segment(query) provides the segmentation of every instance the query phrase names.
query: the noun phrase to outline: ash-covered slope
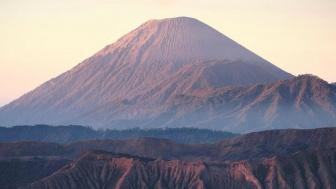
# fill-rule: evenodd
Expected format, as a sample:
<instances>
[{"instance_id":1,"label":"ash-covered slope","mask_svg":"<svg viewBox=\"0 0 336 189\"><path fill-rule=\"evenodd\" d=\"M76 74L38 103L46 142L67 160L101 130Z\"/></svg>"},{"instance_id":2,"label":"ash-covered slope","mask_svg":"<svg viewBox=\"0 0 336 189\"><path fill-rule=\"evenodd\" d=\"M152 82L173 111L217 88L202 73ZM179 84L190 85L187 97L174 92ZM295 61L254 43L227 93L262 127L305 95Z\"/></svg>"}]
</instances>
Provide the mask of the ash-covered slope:
<instances>
[{"instance_id":1,"label":"ash-covered slope","mask_svg":"<svg viewBox=\"0 0 336 189\"><path fill-rule=\"evenodd\" d=\"M113 189L130 188L151 188L174 189L183 188L190 189L195 188L200 189L233 188L237 189L242 188L254 188L256 189L269 188L335 188L336 184L335 178L336 174L336 148L330 148L328 149L302 151L288 156L281 157L275 157L270 159L247 161L231 163L215 163L193 162L185 162L176 160L170 161L141 158L127 155L110 153L99 151L92 151L84 153L70 164L52 175L25 188L52 188L56 189L96 188L109 188Z\"/></svg>"},{"instance_id":2,"label":"ash-covered slope","mask_svg":"<svg viewBox=\"0 0 336 189\"><path fill-rule=\"evenodd\" d=\"M197 89L202 89L210 87L218 88L230 86L245 86L260 83L270 83L279 79L270 73L266 73L260 67L239 61L216 60L214 61L204 62L201 64L185 66L168 78L161 82L151 89L144 92L137 101L149 103L153 102L159 104L166 102L170 98L175 95L184 94Z\"/></svg>"},{"instance_id":3,"label":"ash-covered slope","mask_svg":"<svg viewBox=\"0 0 336 189\"><path fill-rule=\"evenodd\" d=\"M107 46L69 71L45 83L39 87L0 109L0 124L6 126L25 124L89 124L108 127L111 121L126 119L119 114L111 114L107 111L100 112L88 120L84 119L87 114L91 114L102 108L118 111L124 107L114 107L126 99L134 98L157 85L166 81L174 75L181 73L191 72L190 70L197 69L199 74L189 78L195 85L187 89L223 86L243 85L268 82L291 77L291 75L281 70L207 25L195 19L184 17L148 21L139 27L112 44ZM209 69L209 64L202 64L217 59L236 61L237 65L230 66L216 65ZM141 111L132 111L127 113L127 119L133 119L140 116L154 117L151 113L145 114ZM229 76L222 75L228 72L224 69L228 69L235 73L240 73L236 81ZM177 92L186 92L189 90L179 90L186 85L170 87ZM152 101L151 109L155 112L155 108L160 102ZM170 95L167 91L159 95L165 96ZM175 81L179 83L186 83L186 81Z\"/></svg>"}]
</instances>

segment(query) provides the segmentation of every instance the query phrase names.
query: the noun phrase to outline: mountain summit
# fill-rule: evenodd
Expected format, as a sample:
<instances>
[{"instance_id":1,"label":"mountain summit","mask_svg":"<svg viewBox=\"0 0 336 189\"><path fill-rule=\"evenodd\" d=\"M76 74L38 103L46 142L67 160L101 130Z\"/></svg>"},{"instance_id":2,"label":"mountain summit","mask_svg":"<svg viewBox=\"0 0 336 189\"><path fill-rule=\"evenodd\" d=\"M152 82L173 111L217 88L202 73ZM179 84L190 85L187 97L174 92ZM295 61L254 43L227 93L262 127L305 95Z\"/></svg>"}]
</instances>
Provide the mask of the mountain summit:
<instances>
[{"instance_id":1,"label":"mountain summit","mask_svg":"<svg viewBox=\"0 0 336 189\"><path fill-rule=\"evenodd\" d=\"M260 57L250 51L209 26L193 18L183 17L178 17L159 20L150 20L128 34L124 36L116 42L100 51L95 56L119 55L123 62L132 65L136 63L142 66L151 67L155 64L156 66L152 69L169 68L164 71L174 71L187 64L193 64L201 62L219 59L236 60L241 60L254 65L264 66L264 69L282 79L290 77L291 75L277 68Z\"/></svg>"},{"instance_id":2,"label":"mountain summit","mask_svg":"<svg viewBox=\"0 0 336 189\"><path fill-rule=\"evenodd\" d=\"M159 20L151 20L143 24L111 45L108 46L95 55L104 55L118 53L124 51L133 55L128 57L127 62L137 61L146 62L148 63L170 61L193 62L201 60L212 60L220 58L232 60L242 60L259 62L263 62L264 60L219 32L207 25L195 19L186 17L180 17L176 18L172 18Z\"/></svg>"},{"instance_id":3,"label":"mountain summit","mask_svg":"<svg viewBox=\"0 0 336 189\"><path fill-rule=\"evenodd\" d=\"M0 109L0 125L11 126L11 125L44 123L49 124L90 124L108 127L114 122L120 120L146 119L152 117L152 112L156 112L156 107L166 102L174 95L183 94L192 90L213 87L240 86L271 82L292 77L292 75L278 68L204 23L192 18L179 17L159 20L150 20L112 44L106 47L70 70L47 82ZM118 111L140 104L142 107L129 111ZM87 115L100 115L92 117L87 123Z\"/></svg>"}]
</instances>

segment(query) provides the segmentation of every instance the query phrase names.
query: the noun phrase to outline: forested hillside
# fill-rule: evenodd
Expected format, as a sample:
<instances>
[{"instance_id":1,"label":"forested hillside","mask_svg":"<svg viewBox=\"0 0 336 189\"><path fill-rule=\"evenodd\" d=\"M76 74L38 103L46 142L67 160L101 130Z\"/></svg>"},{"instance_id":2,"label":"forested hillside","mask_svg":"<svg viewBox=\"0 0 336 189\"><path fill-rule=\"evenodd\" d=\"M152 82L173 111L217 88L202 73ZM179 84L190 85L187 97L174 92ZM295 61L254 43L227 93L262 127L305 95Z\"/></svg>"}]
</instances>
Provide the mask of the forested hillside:
<instances>
[{"instance_id":1,"label":"forested hillside","mask_svg":"<svg viewBox=\"0 0 336 189\"><path fill-rule=\"evenodd\" d=\"M8 128L6 127L0 127L0 142L23 141L38 141L62 143L85 140L104 139L126 139L142 137L147 137L166 138L182 143L196 143L213 142L238 136L239 134L221 131L217 131L208 129L188 128L176 128L154 129L145 129L135 128L123 130L112 130L108 129L104 130L95 130L89 127L69 125L71 126L59 126L37 125L34 126L16 126Z\"/></svg>"}]
</instances>

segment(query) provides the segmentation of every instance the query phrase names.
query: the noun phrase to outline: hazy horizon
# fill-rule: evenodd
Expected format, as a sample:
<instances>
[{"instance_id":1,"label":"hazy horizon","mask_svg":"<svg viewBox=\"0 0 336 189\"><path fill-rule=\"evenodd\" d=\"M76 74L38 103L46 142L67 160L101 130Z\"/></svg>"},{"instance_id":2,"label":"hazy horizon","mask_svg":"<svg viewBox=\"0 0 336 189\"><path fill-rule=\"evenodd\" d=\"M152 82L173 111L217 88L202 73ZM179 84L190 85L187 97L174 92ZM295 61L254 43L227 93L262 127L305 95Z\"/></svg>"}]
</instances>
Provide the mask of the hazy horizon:
<instances>
[{"instance_id":1,"label":"hazy horizon","mask_svg":"<svg viewBox=\"0 0 336 189\"><path fill-rule=\"evenodd\" d=\"M0 27L0 49L2 53L0 60L0 88L4 91L0 95L0 107L32 90L46 81L70 69L106 46L110 44L148 20L184 16L193 17L209 25L240 44L284 70L295 75L309 73L317 76L329 82L336 82L334 48L336 44L336 2L329 0L324 0L316 2L311 0L293 2L288 0L280 2L252 1L243 1L239 3L231 0L224 2L216 0L206 1L192 1L188 0L174 1L163 0L157 1L146 0L141 2L136 0L128 1L73 1L69 2L63 1L6 1L0 1Z\"/></svg>"}]
</instances>

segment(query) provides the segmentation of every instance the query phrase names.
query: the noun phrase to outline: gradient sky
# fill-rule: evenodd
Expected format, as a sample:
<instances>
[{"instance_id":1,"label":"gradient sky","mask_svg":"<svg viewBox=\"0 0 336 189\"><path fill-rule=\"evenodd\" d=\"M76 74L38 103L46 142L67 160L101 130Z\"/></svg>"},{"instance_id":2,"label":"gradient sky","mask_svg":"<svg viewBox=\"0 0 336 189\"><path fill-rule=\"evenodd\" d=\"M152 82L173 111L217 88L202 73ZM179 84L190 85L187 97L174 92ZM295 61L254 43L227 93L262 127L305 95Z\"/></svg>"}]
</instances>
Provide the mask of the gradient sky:
<instances>
[{"instance_id":1,"label":"gradient sky","mask_svg":"<svg viewBox=\"0 0 336 189\"><path fill-rule=\"evenodd\" d=\"M336 0L283 0L279 1L261 0L73 0L69 1L61 0L0 0L0 106L6 104L38 86L44 82L70 69L99 50L115 41L149 19L157 19L170 17L187 16L199 19L282 69L295 75L309 73L316 75L329 82L336 82Z\"/></svg>"}]
</instances>

